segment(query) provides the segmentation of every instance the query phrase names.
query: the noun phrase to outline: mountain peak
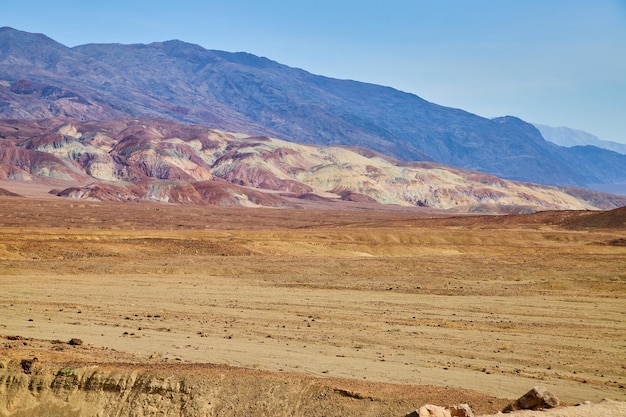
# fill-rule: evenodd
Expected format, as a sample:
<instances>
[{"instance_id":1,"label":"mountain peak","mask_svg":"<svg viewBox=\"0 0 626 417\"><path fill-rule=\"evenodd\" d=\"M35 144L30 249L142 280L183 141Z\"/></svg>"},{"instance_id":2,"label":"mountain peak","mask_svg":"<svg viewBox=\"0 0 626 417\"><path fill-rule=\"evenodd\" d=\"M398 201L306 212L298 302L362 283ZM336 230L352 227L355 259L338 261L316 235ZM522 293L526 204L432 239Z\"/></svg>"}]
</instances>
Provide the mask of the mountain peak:
<instances>
[{"instance_id":1,"label":"mountain peak","mask_svg":"<svg viewBox=\"0 0 626 417\"><path fill-rule=\"evenodd\" d=\"M70 49L56 41L43 34L26 32L17 30L10 27L2 27L0 30L0 62L16 65L22 64L33 65L48 68L53 65L65 54L69 53Z\"/></svg>"},{"instance_id":2,"label":"mountain peak","mask_svg":"<svg viewBox=\"0 0 626 417\"><path fill-rule=\"evenodd\" d=\"M532 124L521 119L515 116L511 116L509 115L495 118L491 120L496 123L504 126L511 127L523 132L536 140L545 141L541 134L539 130Z\"/></svg>"},{"instance_id":3,"label":"mountain peak","mask_svg":"<svg viewBox=\"0 0 626 417\"><path fill-rule=\"evenodd\" d=\"M0 28L0 45L12 44L16 44L29 46L33 46L38 44L45 45L49 47L55 47L68 48L42 33L32 33L18 30L7 26L5 26Z\"/></svg>"}]
</instances>

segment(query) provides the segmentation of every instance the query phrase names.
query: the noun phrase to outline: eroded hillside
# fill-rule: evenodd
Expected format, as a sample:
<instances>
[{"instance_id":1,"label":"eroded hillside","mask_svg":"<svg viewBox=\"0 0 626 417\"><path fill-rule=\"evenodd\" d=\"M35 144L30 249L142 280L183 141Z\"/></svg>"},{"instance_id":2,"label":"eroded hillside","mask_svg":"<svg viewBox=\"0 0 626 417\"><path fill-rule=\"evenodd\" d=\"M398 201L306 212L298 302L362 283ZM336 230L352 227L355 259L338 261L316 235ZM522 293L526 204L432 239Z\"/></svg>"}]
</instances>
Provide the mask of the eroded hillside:
<instances>
[{"instance_id":1,"label":"eroded hillside","mask_svg":"<svg viewBox=\"0 0 626 417\"><path fill-rule=\"evenodd\" d=\"M514 212L553 209L607 209L626 205L626 198L601 193L507 181L487 175L432 163L403 163L373 152L359 149L303 145L265 137L253 137L202 127L147 120L122 120L103 122L71 122L60 118L34 122L4 121L0 127L0 178L13 181L14 190L34 184L50 184L51 193L58 196L101 201L149 201L169 203L259 207L296 208L312 204L329 206L335 203L358 205L393 205L405 207L427 207L459 211Z\"/></svg>"}]
</instances>

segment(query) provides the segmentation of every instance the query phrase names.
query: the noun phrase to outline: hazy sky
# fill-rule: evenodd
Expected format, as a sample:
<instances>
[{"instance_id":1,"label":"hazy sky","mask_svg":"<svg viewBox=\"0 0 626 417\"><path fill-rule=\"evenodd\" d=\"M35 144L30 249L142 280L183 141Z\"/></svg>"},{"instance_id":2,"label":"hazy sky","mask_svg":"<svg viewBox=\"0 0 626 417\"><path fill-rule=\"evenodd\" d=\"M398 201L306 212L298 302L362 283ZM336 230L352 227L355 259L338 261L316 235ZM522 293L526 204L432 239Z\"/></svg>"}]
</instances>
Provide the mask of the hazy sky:
<instances>
[{"instance_id":1,"label":"hazy sky","mask_svg":"<svg viewBox=\"0 0 626 417\"><path fill-rule=\"evenodd\" d=\"M45 34L69 47L89 43L142 43L178 39L213 49L248 52L317 74L380 84L416 94L429 101L466 110L487 117L514 115L528 121L554 126L566 126L587 131L603 139L626 143L626 0L219 0L168 0L109 0L105 1L33 0L0 0L0 25Z\"/></svg>"}]
</instances>

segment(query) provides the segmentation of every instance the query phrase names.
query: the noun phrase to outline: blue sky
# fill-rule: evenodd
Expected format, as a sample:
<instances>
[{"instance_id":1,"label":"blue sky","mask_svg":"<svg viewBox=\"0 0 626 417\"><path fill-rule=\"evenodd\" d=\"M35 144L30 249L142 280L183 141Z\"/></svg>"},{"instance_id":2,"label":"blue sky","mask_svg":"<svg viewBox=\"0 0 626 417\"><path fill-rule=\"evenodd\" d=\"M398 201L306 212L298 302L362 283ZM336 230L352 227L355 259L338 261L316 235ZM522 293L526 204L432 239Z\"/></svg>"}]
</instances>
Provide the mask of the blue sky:
<instances>
[{"instance_id":1,"label":"blue sky","mask_svg":"<svg viewBox=\"0 0 626 417\"><path fill-rule=\"evenodd\" d=\"M429 101L466 110L487 117L514 115L527 121L556 126L566 126L587 131L603 139L626 143L626 0L308 0L134 1L2 0L0 7L0 25L45 34L69 47L89 43L142 43L178 39L212 49L249 52L318 74L385 85L416 94Z\"/></svg>"}]
</instances>

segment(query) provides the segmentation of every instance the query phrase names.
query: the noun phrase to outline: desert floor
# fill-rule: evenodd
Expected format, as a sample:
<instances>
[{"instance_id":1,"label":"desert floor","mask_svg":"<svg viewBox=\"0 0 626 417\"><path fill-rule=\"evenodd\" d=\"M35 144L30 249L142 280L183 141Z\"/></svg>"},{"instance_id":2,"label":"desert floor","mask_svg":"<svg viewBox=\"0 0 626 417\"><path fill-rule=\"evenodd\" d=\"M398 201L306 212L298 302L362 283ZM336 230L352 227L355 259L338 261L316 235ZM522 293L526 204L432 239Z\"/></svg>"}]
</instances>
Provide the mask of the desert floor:
<instances>
[{"instance_id":1,"label":"desert floor","mask_svg":"<svg viewBox=\"0 0 626 417\"><path fill-rule=\"evenodd\" d=\"M450 217L438 212L225 209L148 204L107 204L48 199L0 197L0 334L53 341L78 338L108 358L128 353L150 364L218 364L259 371L402 386L424 385L473 390L502 401L480 406L482 412L496 412L507 399L516 399L533 386L544 385L567 404L604 399L626 401L626 247L610 243L626 237L626 228L584 223L593 213L545 213L527 216L494 216Z\"/></svg>"}]
</instances>

